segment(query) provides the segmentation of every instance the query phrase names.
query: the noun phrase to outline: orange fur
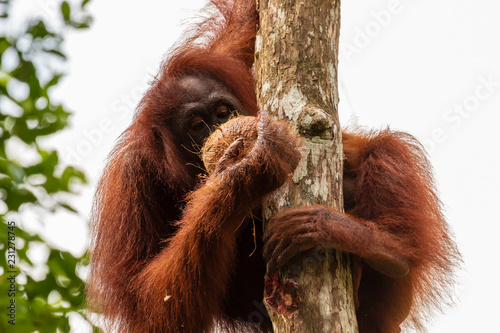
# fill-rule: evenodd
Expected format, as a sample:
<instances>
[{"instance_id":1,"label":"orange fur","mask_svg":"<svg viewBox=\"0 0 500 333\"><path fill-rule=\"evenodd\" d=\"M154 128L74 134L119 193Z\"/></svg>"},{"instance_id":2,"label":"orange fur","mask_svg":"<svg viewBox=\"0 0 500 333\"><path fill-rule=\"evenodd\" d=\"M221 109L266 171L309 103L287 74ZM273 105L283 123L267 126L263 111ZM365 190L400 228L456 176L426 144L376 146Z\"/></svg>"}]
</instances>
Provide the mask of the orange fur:
<instances>
[{"instance_id":1,"label":"orange fur","mask_svg":"<svg viewBox=\"0 0 500 333\"><path fill-rule=\"evenodd\" d=\"M228 87L254 116L257 112L250 56L253 60L254 43L258 17L253 0L236 2L220 0L212 0L205 10L210 15L178 45L170 53L139 105L132 124L121 136L110 157L97 189L91 216L92 231L91 268L87 289L89 308L105 315L105 327L122 332L174 332L166 328L200 322L190 332L200 332L214 323L209 317L220 314L220 300L205 298L202 290L197 289L199 294L187 291L190 278L196 277L201 283L206 276L192 276L196 271L186 271L185 262L197 260L189 242L203 242L192 238L199 233L199 222L202 215L190 223L182 222L193 218L189 208L183 212L186 195L196 187L198 171L190 170L183 160L167 122L175 118L180 100L179 78L192 75L214 79ZM211 271L205 274L221 280L211 287L215 292L225 288L224 269L230 269L228 259L233 242L223 238L221 258L207 257ZM200 313L188 307L183 314L173 306L170 315L164 312L164 299L167 291L177 296L175 287L186 292L185 305L197 303ZM218 214L207 228L215 230L222 221ZM174 287L167 283L180 278L182 285ZM233 199L229 192L220 192L224 200ZM188 235L186 224L194 234ZM175 241L185 239L185 245ZM204 191L211 182L199 190ZM239 224L242 220L233 216Z\"/></svg>"},{"instance_id":2,"label":"orange fur","mask_svg":"<svg viewBox=\"0 0 500 333\"><path fill-rule=\"evenodd\" d=\"M366 132L343 133L346 162L344 173L349 210L346 214L318 206L286 210L275 215L264 240L260 223L255 224L256 253L249 216L264 195L284 182L297 162L295 139L278 123L273 123L261 115L257 142L245 158L236 160L242 145L238 140L231 145L203 184L199 184L198 172L187 166L168 124L176 119L181 101L179 79L187 76L208 77L228 87L253 116L258 113L252 71L255 36L258 19L254 1L212 0L207 10L208 17L196 26L170 54L139 106L132 124L122 135L111 155L97 189L92 214L92 241L90 278L88 282L89 307L104 314L107 330L123 332L207 332L216 325L231 332L271 332L272 328L262 303L266 262L258 252L263 251L270 265L291 256L305 245L335 248L350 252L362 259L356 268L358 319L361 333L391 333L400 331L400 327L413 326L422 331L426 319L446 302L453 279L453 270L460 258L441 210L441 205L435 191L431 168L421 147L416 140L407 134L387 130Z\"/></svg>"},{"instance_id":3,"label":"orange fur","mask_svg":"<svg viewBox=\"0 0 500 333\"><path fill-rule=\"evenodd\" d=\"M141 320L135 323L131 331L138 332L147 328L147 332L207 332L213 327L214 319L224 320L222 309L230 280L236 261L234 254L236 250L237 229L254 207L259 204L262 196L281 185L298 163L299 155L294 145L295 139L284 135L284 128L277 123L266 123L261 130L260 138L245 158L239 161L233 158L239 154L227 153L218 164L224 166L217 169L198 190L191 193L181 220L177 225L179 229L169 240L167 245L140 273L132 283L139 298L140 309L138 313Z\"/></svg>"},{"instance_id":4,"label":"orange fur","mask_svg":"<svg viewBox=\"0 0 500 333\"><path fill-rule=\"evenodd\" d=\"M454 270L460 261L460 256L441 210L441 203L437 195L431 166L420 143L409 134L387 130L356 133L345 135L344 148L348 167L356 176L355 200L356 204L353 214L359 219L365 220L370 226L393 236L399 243L394 251L407 260L411 269L407 276L397 279L391 279L375 272L368 272L373 278L360 293L361 308L358 313L359 317L367 316L380 323L380 332L392 332L406 316L408 310L409 317L406 324L423 331L423 324L431 318L434 311L442 309L448 304L450 288L454 281ZM349 156L357 155L357 163L350 163Z\"/></svg>"},{"instance_id":5,"label":"orange fur","mask_svg":"<svg viewBox=\"0 0 500 333\"><path fill-rule=\"evenodd\" d=\"M358 325L361 333L398 333L402 328L415 328L419 331L425 331L424 325L436 311L444 309L449 302L450 290L454 281L454 270L461 259L441 210L441 204L436 194L431 166L421 145L409 134L387 130L377 131L358 131L353 133L343 132L343 146L345 155L344 178L349 179L349 186L344 186L345 194L351 198L348 213L341 213L323 206L302 207L284 210L273 216L265 235L264 256L272 269L282 266L302 249L316 247L333 248L351 253L363 260L355 260L357 266L353 269L354 275Z\"/></svg>"}]
</instances>

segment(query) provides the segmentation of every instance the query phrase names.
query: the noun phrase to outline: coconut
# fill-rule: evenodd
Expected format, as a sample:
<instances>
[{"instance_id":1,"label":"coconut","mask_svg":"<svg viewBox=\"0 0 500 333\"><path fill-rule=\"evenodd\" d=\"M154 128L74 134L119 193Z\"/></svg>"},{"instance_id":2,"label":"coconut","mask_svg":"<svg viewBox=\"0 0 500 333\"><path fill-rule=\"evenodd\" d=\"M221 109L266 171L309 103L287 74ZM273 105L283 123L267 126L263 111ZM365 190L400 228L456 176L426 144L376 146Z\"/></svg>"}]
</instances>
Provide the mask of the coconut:
<instances>
[{"instance_id":1,"label":"coconut","mask_svg":"<svg viewBox=\"0 0 500 333\"><path fill-rule=\"evenodd\" d=\"M257 127L258 118L249 116L238 116L221 125L207 138L201 150L202 160L209 175L215 170L217 163L224 154L229 146L237 139L243 139L243 147L239 150L239 154L235 161L236 163L249 153L253 146L258 136Z\"/></svg>"}]
</instances>

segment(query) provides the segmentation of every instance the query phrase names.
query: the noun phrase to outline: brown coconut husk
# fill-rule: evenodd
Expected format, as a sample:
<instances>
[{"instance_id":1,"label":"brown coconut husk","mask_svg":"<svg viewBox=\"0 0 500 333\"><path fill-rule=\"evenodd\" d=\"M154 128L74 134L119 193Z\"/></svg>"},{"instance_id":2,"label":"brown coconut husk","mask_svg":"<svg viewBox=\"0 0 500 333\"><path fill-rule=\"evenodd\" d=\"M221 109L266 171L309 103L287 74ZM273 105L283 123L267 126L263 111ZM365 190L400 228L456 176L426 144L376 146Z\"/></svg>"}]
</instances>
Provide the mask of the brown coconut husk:
<instances>
[{"instance_id":1,"label":"brown coconut husk","mask_svg":"<svg viewBox=\"0 0 500 333\"><path fill-rule=\"evenodd\" d=\"M217 163L232 143L239 138L243 138L243 148L239 153L239 157L234 161L236 162L248 154L252 148L258 136L257 127L258 118L249 116L238 116L223 124L210 135L205 142L201 150L202 160L209 175L215 170Z\"/></svg>"}]
</instances>

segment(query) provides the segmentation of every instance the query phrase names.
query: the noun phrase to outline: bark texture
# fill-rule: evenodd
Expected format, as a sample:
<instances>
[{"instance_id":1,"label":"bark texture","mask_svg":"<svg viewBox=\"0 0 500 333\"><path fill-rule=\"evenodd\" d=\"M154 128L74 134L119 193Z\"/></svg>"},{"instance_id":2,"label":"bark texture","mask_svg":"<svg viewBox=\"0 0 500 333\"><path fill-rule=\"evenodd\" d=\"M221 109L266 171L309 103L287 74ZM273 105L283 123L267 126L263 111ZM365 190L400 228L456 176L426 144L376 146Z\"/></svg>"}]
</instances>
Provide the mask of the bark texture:
<instances>
[{"instance_id":1,"label":"bark texture","mask_svg":"<svg viewBox=\"0 0 500 333\"><path fill-rule=\"evenodd\" d=\"M263 208L265 220L280 209L320 203L342 211L342 165L343 159L341 130L338 118L338 92L337 81L338 47L340 23L340 0L327 1L321 0L259 0L258 4L260 15L260 29L257 38L255 67L259 108L281 119L287 119L294 122L303 139L302 159L293 175L293 181L279 189L267 198ZM313 249L301 254L279 273L279 281L282 290L289 290L291 286L298 286L298 296L283 297L284 302L294 303L286 309L298 308L284 313L275 306L267 306L276 332L357 332L350 268L350 258L347 254L331 250Z\"/></svg>"}]
</instances>

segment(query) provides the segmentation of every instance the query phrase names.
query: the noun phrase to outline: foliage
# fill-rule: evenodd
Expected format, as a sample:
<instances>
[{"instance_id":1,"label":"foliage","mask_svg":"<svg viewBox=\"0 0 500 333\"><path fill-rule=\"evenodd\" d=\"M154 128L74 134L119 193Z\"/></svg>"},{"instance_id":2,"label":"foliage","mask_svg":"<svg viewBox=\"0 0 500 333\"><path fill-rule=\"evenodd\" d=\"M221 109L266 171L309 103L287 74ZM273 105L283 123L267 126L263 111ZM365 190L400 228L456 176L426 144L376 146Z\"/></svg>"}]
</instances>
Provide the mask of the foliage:
<instances>
[{"instance_id":1,"label":"foliage","mask_svg":"<svg viewBox=\"0 0 500 333\"><path fill-rule=\"evenodd\" d=\"M60 193L73 193L75 183L86 183L83 172L73 167L62 167L57 152L45 149L40 144L39 139L57 132L67 127L70 113L62 106L50 98L50 89L58 84L63 76L62 65L66 59L62 46L65 34L70 30L88 28L91 20L86 10L87 0L57 3L50 3L58 6L38 18L32 18L26 22L12 22L11 17L14 2L10 0L0 0L0 26L8 28L0 30L0 252L0 301L1 309L0 332L69 332L68 313L83 311L83 280L77 273L85 263L85 258L77 258L67 252L61 251L46 244L40 235L26 233L16 222L9 219L9 214L17 212L24 207L40 207L51 212L59 208L76 211L62 200ZM30 260L29 251L45 248L49 254L46 263L46 276L41 279L34 272L35 264ZM9 305L15 300L15 327L9 324ZM25 152L30 158L19 158L19 151ZM15 283L13 279L11 271L17 272ZM14 243L16 256L12 256Z\"/></svg>"}]
</instances>

